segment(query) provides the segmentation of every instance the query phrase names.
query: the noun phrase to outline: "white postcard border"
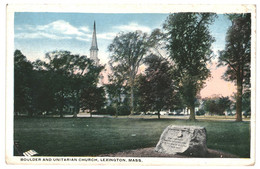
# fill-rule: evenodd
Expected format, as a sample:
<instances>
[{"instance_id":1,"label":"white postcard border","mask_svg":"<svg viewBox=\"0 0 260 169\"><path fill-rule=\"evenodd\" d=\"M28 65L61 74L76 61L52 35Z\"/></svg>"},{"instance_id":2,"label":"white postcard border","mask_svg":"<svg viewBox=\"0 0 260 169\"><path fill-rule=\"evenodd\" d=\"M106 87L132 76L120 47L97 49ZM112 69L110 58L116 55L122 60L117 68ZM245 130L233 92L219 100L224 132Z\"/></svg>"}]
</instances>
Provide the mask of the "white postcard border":
<instances>
[{"instance_id":1,"label":"white postcard border","mask_svg":"<svg viewBox=\"0 0 260 169\"><path fill-rule=\"evenodd\" d=\"M7 44L6 69L6 162L9 164L28 164L32 165L36 164L53 164L72 165L76 164L83 165L253 165L255 161L256 114L255 111L256 103L255 105L256 77L256 31L256 6L254 5L186 5L160 4L78 4L41 4L43 5L35 4L8 4L7 9L7 33L6 40ZM13 69L14 33L14 12L74 12L97 13L161 13L194 12L234 13L251 13L252 23L252 40L251 75L252 79L251 83L252 87L252 99L251 106L252 110L251 123L251 159L226 159L196 158L196 160L188 158L187 159L171 158L134 158L133 159L142 160L138 162L130 162L128 158L105 157L103 159L120 160L115 162L101 161L101 157L17 157L13 156L13 88L14 90L13 81ZM99 162L91 161L85 162L79 159L85 159L97 160ZM60 160L65 158L78 159L74 161L66 160L68 161ZM55 159L61 159L56 161Z\"/></svg>"}]
</instances>

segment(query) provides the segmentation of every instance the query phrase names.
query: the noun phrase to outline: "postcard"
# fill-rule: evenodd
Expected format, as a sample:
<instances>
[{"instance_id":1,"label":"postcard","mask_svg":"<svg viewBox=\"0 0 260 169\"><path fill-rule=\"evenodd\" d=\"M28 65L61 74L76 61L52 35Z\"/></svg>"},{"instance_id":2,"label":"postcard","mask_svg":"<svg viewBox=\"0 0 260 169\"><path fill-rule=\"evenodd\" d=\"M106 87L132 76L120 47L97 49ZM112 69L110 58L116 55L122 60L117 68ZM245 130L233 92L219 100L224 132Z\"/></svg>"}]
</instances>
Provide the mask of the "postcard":
<instances>
[{"instance_id":1,"label":"postcard","mask_svg":"<svg viewBox=\"0 0 260 169\"><path fill-rule=\"evenodd\" d=\"M115 165L163 166L168 165L255 165L255 109L256 35L256 5L198 5L150 4L7 4L7 25L6 104L6 160L7 164Z\"/></svg>"}]
</instances>

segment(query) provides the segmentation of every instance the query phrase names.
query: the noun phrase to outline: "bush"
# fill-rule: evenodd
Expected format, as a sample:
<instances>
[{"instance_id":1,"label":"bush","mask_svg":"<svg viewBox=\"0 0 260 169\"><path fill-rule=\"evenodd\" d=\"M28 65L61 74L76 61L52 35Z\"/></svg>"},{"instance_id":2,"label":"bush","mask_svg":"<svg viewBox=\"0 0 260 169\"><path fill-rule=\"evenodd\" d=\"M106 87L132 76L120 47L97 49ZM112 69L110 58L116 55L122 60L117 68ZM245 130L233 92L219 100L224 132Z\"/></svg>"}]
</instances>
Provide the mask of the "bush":
<instances>
[{"instance_id":1,"label":"bush","mask_svg":"<svg viewBox=\"0 0 260 169\"><path fill-rule=\"evenodd\" d=\"M245 118L250 117L251 116L251 112L244 112L243 115Z\"/></svg>"},{"instance_id":2,"label":"bush","mask_svg":"<svg viewBox=\"0 0 260 169\"><path fill-rule=\"evenodd\" d=\"M106 114L111 115L115 115L116 113L116 109L112 106L107 106L106 109Z\"/></svg>"},{"instance_id":3,"label":"bush","mask_svg":"<svg viewBox=\"0 0 260 169\"><path fill-rule=\"evenodd\" d=\"M97 111L98 112L94 112L91 114L102 115L106 115L107 113L106 114L106 109L103 108Z\"/></svg>"},{"instance_id":4,"label":"bush","mask_svg":"<svg viewBox=\"0 0 260 169\"><path fill-rule=\"evenodd\" d=\"M202 109L198 109L200 110L196 111L196 115L200 116L201 115L205 115L205 111Z\"/></svg>"},{"instance_id":5,"label":"bush","mask_svg":"<svg viewBox=\"0 0 260 169\"><path fill-rule=\"evenodd\" d=\"M132 112L130 112L130 107L125 105L121 106L119 106L118 109L119 115L128 115Z\"/></svg>"}]
</instances>

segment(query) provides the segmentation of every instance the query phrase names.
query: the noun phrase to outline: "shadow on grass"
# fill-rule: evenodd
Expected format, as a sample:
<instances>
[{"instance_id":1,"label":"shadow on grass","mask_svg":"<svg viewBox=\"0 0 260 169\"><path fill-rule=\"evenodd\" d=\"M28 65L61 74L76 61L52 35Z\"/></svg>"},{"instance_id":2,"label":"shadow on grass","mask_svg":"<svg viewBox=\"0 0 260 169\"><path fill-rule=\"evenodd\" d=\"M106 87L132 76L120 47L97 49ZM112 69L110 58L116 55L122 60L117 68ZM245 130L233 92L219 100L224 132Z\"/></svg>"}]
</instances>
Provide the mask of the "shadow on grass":
<instances>
[{"instance_id":1,"label":"shadow on grass","mask_svg":"<svg viewBox=\"0 0 260 169\"><path fill-rule=\"evenodd\" d=\"M36 150L42 156L95 156L101 154L113 153L128 150L150 147L155 147L163 130L169 125L197 125L205 127L207 131L207 144L208 148L222 151L237 155L237 156L246 158L250 157L250 122L214 121L198 120L194 122L189 120L168 118L156 119L116 118L49 118L51 117L39 118L19 117L14 119L14 140L18 140L25 151L32 149Z\"/></svg>"}]
</instances>

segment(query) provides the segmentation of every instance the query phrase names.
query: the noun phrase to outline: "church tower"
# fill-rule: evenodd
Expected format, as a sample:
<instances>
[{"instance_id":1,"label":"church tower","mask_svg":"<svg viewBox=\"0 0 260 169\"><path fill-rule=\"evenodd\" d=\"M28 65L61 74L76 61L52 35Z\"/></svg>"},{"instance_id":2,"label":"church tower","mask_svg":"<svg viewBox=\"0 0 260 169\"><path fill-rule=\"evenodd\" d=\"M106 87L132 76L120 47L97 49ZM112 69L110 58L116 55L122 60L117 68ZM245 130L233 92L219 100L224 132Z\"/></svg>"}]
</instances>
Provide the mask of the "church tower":
<instances>
[{"instance_id":1,"label":"church tower","mask_svg":"<svg viewBox=\"0 0 260 169\"><path fill-rule=\"evenodd\" d=\"M94 28L92 37L92 41L90 51L90 59L94 60L95 64L97 65L99 64L98 53L98 48L96 34L96 29L95 20L94 23Z\"/></svg>"}]
</instances>

